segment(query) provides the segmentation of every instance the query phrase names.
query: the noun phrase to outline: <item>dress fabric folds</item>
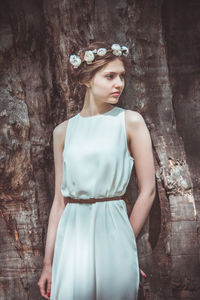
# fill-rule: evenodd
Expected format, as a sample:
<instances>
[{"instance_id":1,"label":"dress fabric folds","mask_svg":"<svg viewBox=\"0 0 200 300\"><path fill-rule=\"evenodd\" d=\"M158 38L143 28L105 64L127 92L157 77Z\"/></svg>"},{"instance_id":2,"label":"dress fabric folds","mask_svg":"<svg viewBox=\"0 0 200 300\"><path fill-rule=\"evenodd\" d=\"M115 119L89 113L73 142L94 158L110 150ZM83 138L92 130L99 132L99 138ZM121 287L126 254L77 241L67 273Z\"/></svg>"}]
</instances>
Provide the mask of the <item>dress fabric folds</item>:
<instances>
[{"instance_id":1,"label":"dress fabric folds","mask_svg":"<svg viewBox=\"0 0 200 300\"><path fill-rule=\"evenodd\" d=\"M137 300L139 284L139 267L136 240L129 220L125 201L124 199L92 203L67 203L59 221L55 243L52 267L52 280L50 300ZM61 192L63 196L83 199L122 196L126 191L130 178L134 162L134 158L130 154L128 149L125 125L125 109L115 106L111 110L103 114L83 118L79 113L68 120L63 153L63 163Z\"/></svg>"}]
</instances>

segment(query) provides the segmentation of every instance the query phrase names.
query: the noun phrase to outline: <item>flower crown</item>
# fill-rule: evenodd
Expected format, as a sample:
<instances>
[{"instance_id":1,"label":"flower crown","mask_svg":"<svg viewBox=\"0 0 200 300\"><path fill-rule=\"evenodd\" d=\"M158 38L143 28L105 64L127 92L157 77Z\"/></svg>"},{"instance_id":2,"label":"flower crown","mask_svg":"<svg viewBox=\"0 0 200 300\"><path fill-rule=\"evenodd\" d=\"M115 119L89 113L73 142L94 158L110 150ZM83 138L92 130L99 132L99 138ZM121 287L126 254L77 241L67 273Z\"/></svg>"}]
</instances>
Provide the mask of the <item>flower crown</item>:
<instances>
[{"instance_id":1,"label":"flower crown","mask_svg":"<svg viewBox=\"0 0 200 300\"><path fill-rule=\"evenodd\" d=\"M105 48L98 48L100 49L89 50L85 51L84 57L82 61L80 57L80 56L73 54L71 55L69 60L70 62L73 66L73 68L78 68L81 64L82 62L86 61L87 64L92 64L95 58L95 55L102 56L103 56L107 53L107 49ZM122 56L120 55L128 56L129 52L129 49L125 46L121 46L118 44L114 44L111 46L112 52L115 56ZM79 50L79 52L78 55L80 52Z\"/></svg>"}]
</instances>

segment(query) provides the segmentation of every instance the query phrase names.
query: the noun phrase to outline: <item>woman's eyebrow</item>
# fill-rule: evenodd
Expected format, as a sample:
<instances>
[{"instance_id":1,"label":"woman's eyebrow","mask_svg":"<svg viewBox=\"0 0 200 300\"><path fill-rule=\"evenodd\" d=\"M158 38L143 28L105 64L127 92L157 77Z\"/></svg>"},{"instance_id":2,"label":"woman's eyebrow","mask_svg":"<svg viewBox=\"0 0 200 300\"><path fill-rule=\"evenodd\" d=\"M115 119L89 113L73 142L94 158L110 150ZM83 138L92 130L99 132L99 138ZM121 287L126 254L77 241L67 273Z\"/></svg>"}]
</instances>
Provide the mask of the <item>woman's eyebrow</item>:
<instances>
[{"instance_id":1,"label":"woman's eyebrow","mask_svg":"<svg viewBox=\"0 0 200 300\"><path fill-rule=\"evenodd\" d=\"M109 73L110 74L119 74L117 72L107 71L103 73L105 73L105 74ZM123 71L121 72L119 73L121 74L125 74L127 72Z\"/></svg>"}]
</instances>

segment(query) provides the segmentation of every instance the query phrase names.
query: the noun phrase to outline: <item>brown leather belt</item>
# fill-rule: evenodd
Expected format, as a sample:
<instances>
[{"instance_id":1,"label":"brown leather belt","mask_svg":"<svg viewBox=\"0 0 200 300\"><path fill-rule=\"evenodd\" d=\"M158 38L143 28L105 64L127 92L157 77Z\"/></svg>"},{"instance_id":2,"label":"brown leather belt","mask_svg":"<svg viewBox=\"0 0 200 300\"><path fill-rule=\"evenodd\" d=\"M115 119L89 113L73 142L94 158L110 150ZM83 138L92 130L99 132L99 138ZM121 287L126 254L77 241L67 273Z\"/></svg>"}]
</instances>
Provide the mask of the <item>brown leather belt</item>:
<instances>
[{"instance_id":1,"label":"brown leather belt","mask_svg":"<svg viewBox=\"0 0 200 300\"><path fill-rule=\"evenodd\" d=\"M94 198L84 199L78 198L64 197L64 199L65 203L69 202L70 203L93 203L106 201L119 200L124 200L126 201L127 197L126 199L126 194L125 194L121 196L108 197L102 198Z\"/></svg>"}]
</instances>

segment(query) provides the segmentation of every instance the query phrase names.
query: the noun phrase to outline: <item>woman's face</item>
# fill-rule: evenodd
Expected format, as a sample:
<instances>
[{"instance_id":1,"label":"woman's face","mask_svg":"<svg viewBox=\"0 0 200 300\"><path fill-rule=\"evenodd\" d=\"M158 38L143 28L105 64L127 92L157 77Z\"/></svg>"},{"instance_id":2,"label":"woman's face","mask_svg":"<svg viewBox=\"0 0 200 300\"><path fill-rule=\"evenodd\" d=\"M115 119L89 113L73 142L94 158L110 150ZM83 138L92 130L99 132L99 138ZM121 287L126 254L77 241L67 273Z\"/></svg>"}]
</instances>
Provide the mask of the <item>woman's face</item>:
<instances>
[{"instance_id":1,"label":"woman's face","mask_svg":"<svg viewBox=\"0 0 200 300\"><path fill-rule=\"evenodd\" d=\"M90 84L90 88L89 90L92 95L95 99L95 100L108 103L116 103L118 100L124 88L125 84L125 69L123 63L120 59L116 58L116 59L108 63L107 65L97 72L89 83Z\"/></svg>"}]
</instances>

